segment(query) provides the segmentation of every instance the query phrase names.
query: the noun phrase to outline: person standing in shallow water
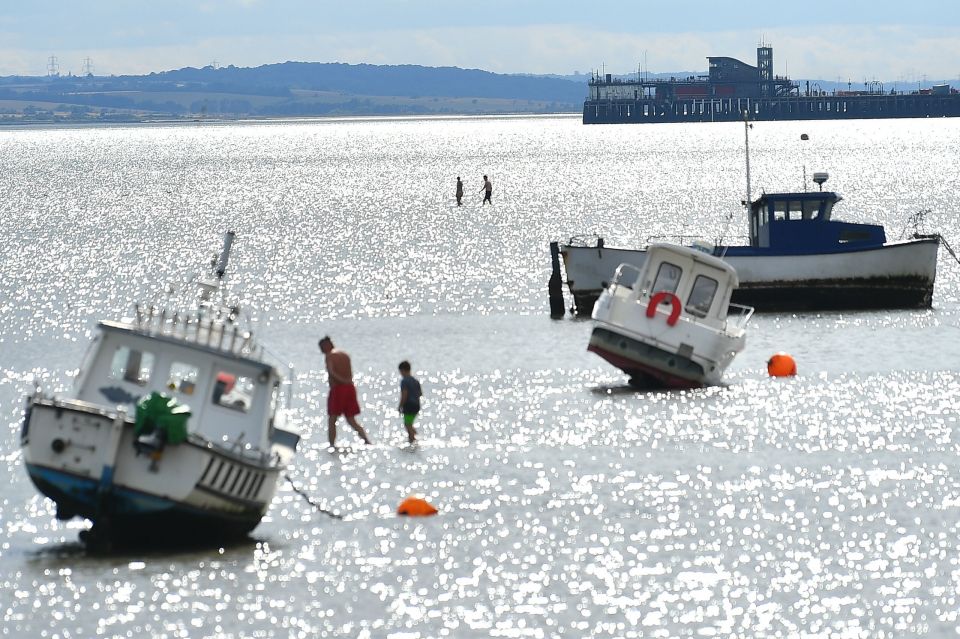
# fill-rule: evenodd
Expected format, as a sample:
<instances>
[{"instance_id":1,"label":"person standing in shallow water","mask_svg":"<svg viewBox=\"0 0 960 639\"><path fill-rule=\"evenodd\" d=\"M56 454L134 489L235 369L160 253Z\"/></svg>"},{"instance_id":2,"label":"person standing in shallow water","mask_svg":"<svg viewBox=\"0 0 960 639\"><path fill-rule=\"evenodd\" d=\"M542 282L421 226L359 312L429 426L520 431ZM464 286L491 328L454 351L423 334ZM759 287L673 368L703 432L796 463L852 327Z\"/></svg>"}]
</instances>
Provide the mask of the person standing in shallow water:
<instances>
[{"instance_id":1,"label":"person standing in shallow water","mask_svg":"<svg viewBox=\"0 0 960 639\"><path fill-rule=\"evenodd\" d=\"M357 433L366 444L371 444L364 429L358 422L356 417L360 412L356 391L352 377L352 365L349 355L345 352L335 348L330 337L326 335L318 342L318 346L325 356L330 391L327 404L329 417L328 426L329 445L333 448L336 437L336 424L340 415L344 415L348 423Z\"/></svg>"},{"instance_id":2,"label":"person standing in shallow water","mask_svg":"<svg viewBox=\"0 0 960 639\"><path fill-rule=\"evenodd\" d=\"M408 442L413 443L417 437L413 424L420 410L420 399L422 395L422 389L418 380L412 376L410 363L404 359L398 367L401 376L400 387L400 400L398 409L403 416L404 425L408 435Z\"/></svg>"},{"instance_id":3,"label":"person standing in shallow water","mask_svg":"<svg viewBox=\"0 0 960 639\"><path fill-rule=\"evenodd\" d=\"M456 185L456 196L457 206L462 206L462 199L464 191L463 188L463 184L460 177L458 175Z\"/></svg>"},{"instance_id":4,"label":"person standing in shallow water","mask_svg":"<svg viewBox=\"0 0 960 639\"><path fill-rule=\"evenodd\" d=\"M493 188L492 183L489 179L487 175L483 176L484 183L481 189L485 194L483 199L482 204L483 205L489 202L492 206L492 192Z\"/></svg>"}]
</instances>

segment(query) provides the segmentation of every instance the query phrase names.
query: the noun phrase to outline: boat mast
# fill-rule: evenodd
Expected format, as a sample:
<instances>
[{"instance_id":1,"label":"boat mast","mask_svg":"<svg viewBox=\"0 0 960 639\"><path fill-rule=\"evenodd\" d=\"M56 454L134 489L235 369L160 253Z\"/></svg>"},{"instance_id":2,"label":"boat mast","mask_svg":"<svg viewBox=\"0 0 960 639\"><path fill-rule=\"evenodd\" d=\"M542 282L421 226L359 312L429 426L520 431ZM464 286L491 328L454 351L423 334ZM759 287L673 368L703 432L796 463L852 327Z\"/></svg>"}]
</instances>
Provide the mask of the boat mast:
<instances>
[{"instance_id":1,"label":"boat mast","mask_svg":"<svg viewBox=\"0 0 960 639\"><path fill-rule=\"evenodd\" d=\"M751 200L751 182L750 169L749 146L749 131L750 125L748 121L748 110L743 110L743 117L745 128L745 145L746 167L746 198L744 202L745 207L749 208Z\"/></svg>"},{"instance_id":2,"label":"boat mast","mask_svg":"<svg viewBox=\"0 0 960 639\"><path fill-rule=\"evenodd\" d=\"M232 231L227 231L224 236L224 240L222 250L215 268L218 278L222 280L226 270L233 241L235 237L235 233Z\"/></svg>"},{"instance_id":3,"label":"boat mast","mask_svg":"<svg viewBox=\"0 0 960 639\"><path fill-rule=\"evenodd\" d=\"M234 231L227 231L224 236L223 246L219 257L215 257L211 262L212 273L199 281L201 305L210 301L213 292L220 289L227 268L230 252L235 235ZM216 279L211 278L215 275Z\"/></svg>"}]
</instances>

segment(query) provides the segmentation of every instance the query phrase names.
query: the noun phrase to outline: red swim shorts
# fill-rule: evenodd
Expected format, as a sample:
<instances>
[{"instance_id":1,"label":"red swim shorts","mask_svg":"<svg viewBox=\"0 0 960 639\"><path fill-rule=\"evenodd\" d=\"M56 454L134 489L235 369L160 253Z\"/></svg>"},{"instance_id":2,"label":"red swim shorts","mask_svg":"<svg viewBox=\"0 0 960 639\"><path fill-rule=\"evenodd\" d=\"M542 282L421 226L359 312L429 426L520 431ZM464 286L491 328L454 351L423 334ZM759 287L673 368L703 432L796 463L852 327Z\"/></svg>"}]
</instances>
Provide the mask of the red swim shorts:
<instances>
[{"instance_id":1,"label":"red swim shorts","mask_svg":"<svg viewBox=\"0 0 960 639\"><path fill-rule=\"evenodd\" d=\"M330 388L327 405L329 415L334 416L344 415L349 416L354 416L360 413L360 408L357 400L356 387L352 384L339 384Z\"/></svg>"}]
</instances>

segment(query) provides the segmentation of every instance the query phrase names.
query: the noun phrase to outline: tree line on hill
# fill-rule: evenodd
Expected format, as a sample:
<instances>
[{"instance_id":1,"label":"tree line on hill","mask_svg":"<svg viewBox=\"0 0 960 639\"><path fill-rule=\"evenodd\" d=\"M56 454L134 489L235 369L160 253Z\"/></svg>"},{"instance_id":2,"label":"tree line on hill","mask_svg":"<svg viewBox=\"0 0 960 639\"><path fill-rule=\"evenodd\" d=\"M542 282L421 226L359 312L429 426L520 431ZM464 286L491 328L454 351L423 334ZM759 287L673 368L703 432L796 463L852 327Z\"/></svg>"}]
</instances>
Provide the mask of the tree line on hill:
<instances>
[{"instance_id":1,"label":"tree line on hill","mask_svg":"<svg viewBox=\"0 0 960 639\"><path fill-rule=\"evenodd\" d=\"M42 110L41 104L55 105L54 110L64 107L72 114L122 110L179 117L200 113L251 116L378 114L529 111L544 112L579 111L587 92L586 82L555 77L499 74L473 69L395 65L287 62L256 67L188 68L136 76L102 76L0 77L0 111L9 114L17 111L13 103L32 105L34 113Z\"/></svg>"}]
</instances>

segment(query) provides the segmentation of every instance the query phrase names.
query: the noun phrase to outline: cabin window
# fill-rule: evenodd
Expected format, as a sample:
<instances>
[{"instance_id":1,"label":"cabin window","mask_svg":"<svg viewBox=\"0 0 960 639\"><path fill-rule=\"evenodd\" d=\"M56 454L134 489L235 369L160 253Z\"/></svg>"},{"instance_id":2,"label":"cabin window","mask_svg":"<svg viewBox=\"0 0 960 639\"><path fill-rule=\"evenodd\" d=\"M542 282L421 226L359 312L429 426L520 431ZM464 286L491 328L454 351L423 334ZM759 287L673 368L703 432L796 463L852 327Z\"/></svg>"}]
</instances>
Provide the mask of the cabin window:
<instances>
[{"instance_id":1,"label":"cabin window","mask_svg":"<svg viewBox=\"0 0 960 639\"><path fill-rule=\"evenodd\" d=\"M817 219L819 215L821 202L817 200L812 200L801 203L803 208L802 215L804 220L812 220Z\"/></svg>"},{"instance_id":2,"label":"cabin window","mask_svg":"<svg viewBox=\"0 0 960 639\"><path fill-rule=\"evenodd\" d=\"M272 388L271 394L270 405L270 412L271 416L275 415L280 405L281 397L282 390L279 382L275 382Z\"/></svg>"},{"instance_id":3,"label":"cabin window","mask_svg":"<svg viewBox=\"0 0 960 639\"><path fill-rule=\"evenodd\" d=\"M865 241L869 241L871 237L870 233L865 231L855 231L845 230L840 232L839 239L840 243L858 242Z\"/></svg>"},{"instance_id":4,"label":"cabin window","mask_svg":"<svg viewBox=\"0 0 960 639\"><path fill-rule=\"evenodd\" d=\"M780 221L789 219L788 206L786 202L782 201L778 201L773 203L773 221Z\"/></svg>"},{"instance_id":5,"label":"cabin window","mask_svg":"<svg viewBox=\"0 0 960 639\"><path fill-rule=\"evenodd\" d=\"M773 220L778 221L789 220L814 219L819 211L819 202L815 201L809 201L805 202L797 201L775 201L773 204Z\"/></svg>"},{"instance_id":6,"label":"cabin window","mask_svg":"<svg viewBox=\"0 0 960 639\"><path fill-rule=\"evenodd\" d=\"M687 312L700 317L705 317L710 309L719 286L718 281L705 275L698 275L695 280L690 294L687 301L686 308Z\"/></svg>"},{"instance_id":7,"label":"cabin window","mask_svg":"<svg viewBox=\"0 0 960 639\"><path fill-rule=\"evenodd\" d=\"M652 293L664 291L672 293L676 291L678 285L682 274L682 269L676 265L666 262L660 264L652 289Z\"/></svg>"},{"instance_id":8,"label":"cabin window","mask_svg":"<svg viewBox=\"0 0 960 639\"><path fill-rule=\"evenodd\" d=\"M149 381L154 362L154 355L148 352L136 350L126 346L119 346L116 350L111 365L111 378L127 382L141 386L145 386Z\"/></svg>"},{"instance_id":9,"label":"cabin window","mask_svg":"<svg viewBox=\"0 0 960 639\"><path fill-rule=\"evenodd\" d=\"M214 378L213 389L211 400L213 404L247 413L250 409L255 388L253 380L248 377L236 375L225 371L219 371Z\"/></svg>"},{"instance_id":10,"label":"cabin window","mask_svg":"<svg viewBox=\"0 0 960 639\"><path fill-rule=\"evenodd\" d=\"M173 362L170 367L167 385L167 389L186 395L192 395L195 390L199 372L196 366L179 362Z\"/></svg>"}]
</instances>

